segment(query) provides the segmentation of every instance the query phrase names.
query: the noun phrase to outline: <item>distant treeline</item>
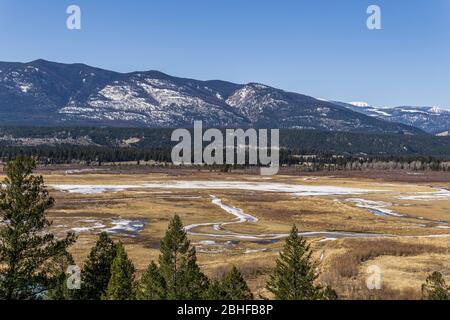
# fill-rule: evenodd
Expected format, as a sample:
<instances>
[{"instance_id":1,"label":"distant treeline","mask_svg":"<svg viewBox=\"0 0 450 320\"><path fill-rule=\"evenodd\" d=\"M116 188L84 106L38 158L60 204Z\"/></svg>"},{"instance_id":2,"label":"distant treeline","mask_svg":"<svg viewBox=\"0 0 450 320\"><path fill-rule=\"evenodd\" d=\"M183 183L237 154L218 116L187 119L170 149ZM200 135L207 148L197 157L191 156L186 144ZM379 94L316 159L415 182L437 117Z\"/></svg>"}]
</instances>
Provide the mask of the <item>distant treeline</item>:
<instances>
[{"instance_id":1,"label":"distant treeline","mask_svg":"<svg viewBox=\"0 0 450 320\"><path fill-rule=\"evenodd\" d=\"M67 145L49 146L43 145L34 147L0 147L0 160L6 162L21 156L34 157L38 163L46 165L57 164L72 164L77 163L98 166L108 163L136 162L138 164L147 164L151 162L155 165L171 164L171 148L154 148L144 149L132 147L128 148L87 146ZM450 171L450 159L434 157L414 156L363 156L323 154L318 152L313 155L302 154L297 151L283 149L280 153L280 165L287 167L296 167L303 171L315 172L322 171L365 170L389 170L434 171ZM230 170L232 166L215 166L211 169ZM235 168L241 168L247 166L235 166Z\"/></svg>"},{"instance_id":2,"label":"distant treeline","mask_svg":"<svg viewBox=\"0 0 450 320\"><path fill-rule=\"evenodd\" d=\"M450 137L437 137L430 135L393 135L359 134L340 132L326 132L306 130L280 130L280 163L285 166L298 166L308 171L331 170L396 169L419 170L450 170ZM41 164L85 163L95 165L104 163L133 162L146 162L170 163L172 147L177 143L170 141L172 129L105 128L66 128L44 127L2 127L0 131L0 160L5 161L11 160L20 155L35 157Z\"/></svg>"},{"instance_id":3,"label":"distant treeline","mask_svg":"<svg viewBox=\"0 0 450 320\"><path fill-rule=\"evenodd\" d=\"M15 146L7 147L0 147L0 159L3 161L9 161L21 156L34 157L38 163L45 164L60 164L82 162L89 164L100 164L106 162L154 161L157 162L171 162L171 149L165 148L147 148L143 149L139 148L126 148L102 146L90 146L68 145L67 144L54 146L45 145L29 147L19 147Z\"/></svg>"},{"instance_id":4,"label":"distant treeline","mask_svg":"<svg viewBox=\"0 0 450 320\"><path fill-rule=\"evenodd\" d=\"M284 156L282 164L288 166L297 166L308 171L333 171L356 170L398 170L421 171L450 171L450 159L445 158L418 156L348 156L338 156L329 154L305 155L297 155L288 150L288 154Z\"/></svg>"}]
</instances>

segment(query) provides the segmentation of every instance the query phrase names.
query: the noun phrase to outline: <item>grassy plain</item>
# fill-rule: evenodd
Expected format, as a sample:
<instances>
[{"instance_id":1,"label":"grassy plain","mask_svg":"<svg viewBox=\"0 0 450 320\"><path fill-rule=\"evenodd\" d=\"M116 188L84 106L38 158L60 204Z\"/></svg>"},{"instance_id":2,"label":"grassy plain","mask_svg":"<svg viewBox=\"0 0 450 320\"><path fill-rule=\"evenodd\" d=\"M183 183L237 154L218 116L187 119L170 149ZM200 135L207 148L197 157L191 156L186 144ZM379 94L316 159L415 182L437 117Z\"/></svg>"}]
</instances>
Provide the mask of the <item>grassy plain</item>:
<instances>
[{"instance_id":1,"label":"grassy plain","mask_svg":"<svg viewBox=\"0 0 450 320\"><path fill-rule=\"evenodd\" d=\"M175 214L180 215L185 225L233 221L233 215L211 202L211 194L225 203L259 219L257 223L240 223L222 226L223 230L214 230L209 226L198 227L190 238L198 250L199 262L204 271L212 277L218 277L233 265L240 268L257 297L267 295L264 288L268 275L283 244L282 240L236 238L233 234L258 235L287 233L295 222L302 233L320 231L380 234L380 238L338 238L314 237L310 239L321 275L320 280L333 286L342 298L360 298L413 299L420 298L420 286L432 271L441 271L450 282L450 237L445 237L450 231L445 222L450 222L450 198L404 200L403 197L433 194L439 189L450 188L450 181L414 181L394 180L391 174L388 179L322 175L284 175L268 178L252 175L244 175L191 171L157 173L101 171L81 170L42 170L46 182L56 200L56 205L49 214L54 223L54 232L61 233L96 221L108 226L116 219L123 219L144 222L144 228L135 234L119 233L113 237L123 241L139 272L143 271L151 260L157 260L160 240L163 236L169 220ZM326 186L365 189L373 192L351 195L296 196L290 193L232 189L166 189L141 187L147 183L170 183L175 181L219 181L255 183L273 183L322 187ZM80 233L77 243L71 249L77 263L82 264L95 240L99 229L90 229ZM120 191L109 191L91 194L62 191L52 187L57 185L122 185L133 186ZM350 197L387 204L389 209L402 216L381 216L347 201ZM382 290L369 291L366 287L367 267L377 265L382 272ZM224 235L218 239L215 234Z\"/></svg>"}]
</instances>

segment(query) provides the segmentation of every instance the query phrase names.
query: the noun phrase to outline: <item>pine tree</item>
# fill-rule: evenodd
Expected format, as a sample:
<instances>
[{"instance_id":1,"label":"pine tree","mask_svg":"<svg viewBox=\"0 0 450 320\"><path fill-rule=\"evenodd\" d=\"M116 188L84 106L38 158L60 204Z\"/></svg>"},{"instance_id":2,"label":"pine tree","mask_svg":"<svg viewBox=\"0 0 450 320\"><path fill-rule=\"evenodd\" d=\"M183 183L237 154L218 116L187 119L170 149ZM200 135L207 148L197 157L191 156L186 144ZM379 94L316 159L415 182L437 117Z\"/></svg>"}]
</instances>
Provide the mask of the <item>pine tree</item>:
<instances>
[{"instance_id":1,"label":"pine tree","mask_svg":"<svg viewBox=\"0 0 450 320\"><path fill-rule=\"evenodd\" d=\"M54 286L50 289L46 295L46 299L51 300L73 300L78 298L77 294L78 290L73 289L69 289L67 284L68 278L67 269L68 271L69 266L74 266L75 264L73 257L69 254L65 254L58 259L58 263L54 271L55 277L55 282Z\"/></svg>"},{"instance_id":2,"label":"pine tree","mask_svg":"<svg viewBox=\"0 0 450 320\"><path fill-rule=\"evenodd\" d=\"M178 277L181 281L179 283L178 294L188 300L194 300L203 299L206 291L208 289L209 281L207 277L202 273L199 266L197 262L196 251L195 247L191 247L188 251L186 259L186 264L181 266L182 277Z\"/></svg>"},{"instance_id":3,"label":"pine tree","mask_svg":"<svg viewBox=\"0 0 450 320\"><path fill-rule=\"evenodd\" d=\"M247 284L239 270L234 266L233 266L232 270L226 275L222 282L222 287L226 294L226 300L253 300L253 295L250 290Z\"/></svg>"},{"instance_id":4,"label":"pine tree","mask_svg":"<svg viewBox=\"0 0 450 320\"><path fill-rule=\"evenodd\" d=\"M227 300L226 297L227 293L223 290L222 286L221 281L213 280L215 281L210 281L208 288L204 297L207 300L217 301L220 300Z\"/></svg>"},{"instance_id":5,"label":"pine tree","mask_svg":"<svg viewBox=\"0 0 450 320\"><path fill-rule=\"evenodd\" d=\"M53 206L54 201L46 189L42 177L31 175L36 166L33 159L21 157L8 163L5 168L7 176L0 191L0 299L12 300L33 299L43 298L43 293L56 286L58 276L48 270L55 270L59 258L67 254L67 249L75 240L75 235L71 233L61 240L56 240L53 234L47 232L52 223L46 219L45 212Z\"/></svg>"},{"instance_id":6,"label":"pine tree","mask_svg":"<svg viewBox=\"0 0 450 320\"><path fill-rule=\"evenodd\" d=\"M253 300L253 295L239 270L234 266L225 276L221 281L215 281L210 284L208 291L207 298L210 300Z\"/></svg>"},{"instance_id":7,"label":"pine tree","mask_svg":"<svg viewBox=\"0 0 450 320\"><path fill-rule=\"evenodd\" d=\"M167 293L166 297L170 300L196 300L203 297L208 287L208 280L205 275L201 272L197 262L195 248L191 247L179 216L175 216L171 221L165 236L161 242L161 253L159 259L160 271L166 283Z\"/></svg>"},{"instance_id":8,"label":"pine tree","mask_svg":"<svg viewBox=\"0 0 450 320\"><path fill-rule=\"evenodd\" d=\"M133 300L135 296L135 286L134 273L135 269L132 261L128 257L124 247L122 243L118 243L116 251L116 256L113 261L111 267L111 275L106 292L102 298L104 300Z\"/></svg>"},{"instance_id":9,"label":"pine tree","mask_svg":"<svg viewBox=\"0 0 450 320\"><path fill-rule=\"evenodd\" d=\"M338 295L336 291L330 286L328 285L323 289L319 295L318 299L323 300L338 300Z\"/></svg>"},{"instance_id":10,"label":"pine tree","mask_svg":"<svg viewBox=\"0 0 450 320\"><path fill-rule=\"evenodd\" d=\"M92 249L89 255L82 272L82 284L79 298L83 300L100 300L101 298L106 292L111 275L111 266L113 261L116 256L116 245L107 233L101 233L96 244Z\"/></svg>"},{"instance_id":11,"label":"pine tree","mask_svg":"<svg viewBox=\"0 0 450 320\"><path fill-rule=\"evenodd\" d=\"M275 298L279 300L305 300L328 299L334 298L330 294L332 289L323 290L320 286L316 286L315 282L318 276L315 271L315 266L311 257L312 253L310 248L305 239L299 236L297 227L295 225L286 241L284 248L276 262L276 266L268 282L267 287L268 291L274 294Z\"/></svg>"},{"instance_id":12,"label":"pine tree","mask_svg":"<svg viewBox=\"0 0 450 320\"><path fill-rule=\"evenodd\" d=\"M423 299L428 300L450 300L450 287L448 287L442 274L438 272L435 272L426 279L426 283L422 287Z\"/></svg>"},{"instance_id":13,"label":"pine tree","mask_svg":"<svg viewBox=\"0 0 450 320\"><path fill-rule=\"evenodd\" d=\"M140 280L137 295L138 300L162 300L166 299L167 290L166 283L164 279L160 273L158 266L153 262L152 262Z\"/></svg>"}]
</instances>

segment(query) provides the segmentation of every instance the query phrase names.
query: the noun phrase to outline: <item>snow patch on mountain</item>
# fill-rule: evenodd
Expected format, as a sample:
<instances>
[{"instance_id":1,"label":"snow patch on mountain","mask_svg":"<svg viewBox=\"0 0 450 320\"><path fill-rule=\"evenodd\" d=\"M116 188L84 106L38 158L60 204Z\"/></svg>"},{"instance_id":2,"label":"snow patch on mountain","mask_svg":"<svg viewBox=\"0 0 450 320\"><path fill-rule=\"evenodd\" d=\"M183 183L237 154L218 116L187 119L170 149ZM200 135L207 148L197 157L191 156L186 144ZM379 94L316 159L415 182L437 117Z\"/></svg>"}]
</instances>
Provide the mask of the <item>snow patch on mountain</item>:
<instances>
[{"instance_id":1,"label":"snow patch on mountain","mask_svg":"<svg viewBox=\"0 0 450 320\"><path fill-rule=\"evenodd\" d=\"M370 107L370 104L367 102L359 101L355 101L357 102L349 102L350 105L352 105L356 107Z\"/></svg>"},{"instance_id":2,"label":"snow patch on mountain","mask_svg":"<svg viewBox=\"0 0 450 320\"><path fill-rule=\"evenodd\" d=\"M422 133L414 128L375 119L357 112L347 110L330 102L292 92L288 92L259 83L237 84L218 80L214 81L202 81L173 77L157 71L137 72L123 74L79 64L62 64L41 60L28 63L8 63L0 62L0 109L3 123L20 123L35 124L38 120L40 125L95 125L175 128L192 126L195 120L202 120L206 127L246 127L289 128L376 133Z\"/></svg>"}]
</instances>

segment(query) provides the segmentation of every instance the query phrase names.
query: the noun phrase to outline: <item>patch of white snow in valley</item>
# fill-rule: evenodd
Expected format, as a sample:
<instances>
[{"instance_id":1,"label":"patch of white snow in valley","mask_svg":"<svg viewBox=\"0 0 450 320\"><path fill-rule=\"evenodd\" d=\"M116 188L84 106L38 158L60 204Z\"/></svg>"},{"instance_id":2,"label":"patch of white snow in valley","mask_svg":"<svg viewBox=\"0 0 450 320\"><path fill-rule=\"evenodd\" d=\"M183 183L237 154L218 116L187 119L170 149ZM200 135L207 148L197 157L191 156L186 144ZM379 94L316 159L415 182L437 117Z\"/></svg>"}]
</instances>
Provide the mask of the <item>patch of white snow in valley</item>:
<instances>
[{"instance_id":1,"label":"patch of white snow in valley","mask_svg":"<svg viewBox=\"0 0 450 320\"><path fill-rule=\"evenodd\" d=\"M141 221L122 219L116 219L118 220L113 220L112 223L113 227L108 228L101 230L103 231L112 234L120 234L127 233L136 234L140 232L144 229L144 223Z\"/></svg>"},{"instance_id":2,"label":"patch of white snow in valley","mask_svg":"<svg viewBox=\"0 0 450 320\"><path fill-rule=\"evenodd\" d=\"M339 240L336 238L325 238L319 241L320 242L324 242L335 241Z\"/></svg>"},{"instance_id":3,"label":"patch of white snow in valley","mask_svg":"<svg viewBox=\"0 0 450 320\"><path fill-rule=\"evenodd\" d=\"M87 194L99 194L107 192L119 192L127 190L127 189L140 188L140 186L130 185L51 185L51 187L57 190L70 193Z\"/></svg>"},{"instance_id":4,"label":"patch of white snow in valley","mask_svg":"<svg viewBox=\"0 0 450 320\"><path fill-rule=\"evenodd\" d=\"M289 193L295 196L320 196L343 195L356 195L379 191L373 190L354 188L330 186L296 185L292 184L259 182L225 181L172 181L168 182L162 182L148 183L137 185L51 185L55 189L72 193L91 194L103 193L108 191L113 192L124 191L127 189L167 189L190 190L240 190L262 192L285 193Z\"/></svg>"},{"instance_id":5,"label":"patch of white snow in valley","mask_svg":"<svg viewBox=\"0 0 450 320\"><path fill-rule=\"evenodd\" d=\"M346 202L352 203L359 208L368 209L368 211L377 216L386 217L402 217L403 215L394 212L394 211L388 208L392 206L392 204L390 203L380 201L376 201L354 198L350 198L352 199L346 199Z\"/></svg>"},{"instance_id":6,"label":"patch of white snow in valley","mask_svg":"<svg viewBox=\"0 0 450 320\"><path fill-rule=\"evenodd\" d=\"M336 195L357 194L361 194L370 192L374 192L374 190L329 186L292 185L280 183L266 183L251 182L229 181L181 181L183 182L159 183L153 183L145 184L145 187L152 188L175 189L195 189L218 190L240 190L265 192L284 193L290 193L297 196L319 196Z\"/></svg>"},{"instance_id":7,"label":"patch of white snow in valley","mask_svg":"<svg viewBox=\"0 0 450 320\"><path fill-rule=\"evenodd\" d=\"M209 246L213 246L217 245L216 241L204 240L206 241L201 241L197 244L202 245Z\"/></svg>"},{"instance_id":8,"label":"patch of white snow in valley","mask_svg":"<svg viewBox=\"0 0 450 320\"><path fill-rule=\"evenodd\" d=\"M107 226L99 222L95 222L94 224L89 226L83 227L75 227L70 230L78 234L81 233L86 233L99 229L107 228L105 227Z\"/></svg>"},{"instance_id":9,"label":"patch of white snow in valley","mask_svg":"<svg viewBox=\"0 0 450 320\"><path fill-rule=\"evenodd\" d=\"M435 192L425 192L415 193L414 195L406 196L399 197L400 200L422 201L446 200L450 200L450 190L444 189L439 189Z\"/></svg>"},{"instance_id":10,"label":"patch of white snow in valley","mask_svg":"<svg viewBox=\"0 0 450 320\"><path fill-rule=\"evenodd\" d=\"M192 230L201 227L212 227L216 231L228 233L227 231L223 231L223 227L226 225L236 224L248 222L255 223L259 220L257 218L251 215L247 214L241 209L228 205L224 204L220 199L214 196L211 196L212 202L215 205L219 207L228 213L232 214L236 218L234 221L226 222L207 223L201 224L196 224L190 225L185 227L185 229L189 234L194 235L200 235L202 234L192 232Z\"/></svg>"},{"instance_id":11,"label":"patch of white snow in valley","mask_svg":"<svg viewBox=\"0 0 450 320\"><path fill-rule=\"evenodd\" d=\"M220 199L214 196L211 196L212 200L212 203L218 206L224 210L225 211L235 216L238 220L237 222L240 223L248 222L255 223L259 220L255 217L245 213L243 210L235 207L224 204Z\"/></svg>"},{"instance_id":12,"label":"patch of white snow in valley","mask_svg":"<svg viewBox=\"0 0 450 320\"><path fill-rule=\"evenodd\" d=\"M265 252L268 250L266 249L247 249L242 253L247 254L251 254Z\"/></svg>"},{"instance_id":13,"label":"patch of white snow in valley","mask_svg":"<svg viewBox=\"0 0 450 320\"><path fill-rule=\"evenodd\" d=\"M110 234L122 235L127 236L136 236L143 230L145 225L144 221L118 218L96 219L86 219L74 217L70 218L57 218L57 220L64 219L62 220L68 219L75 220L70 224L73 226L69 227L65 224L59 224L54 227L61 229L67 229L67 231L71 231L77 234L86 233L95 233L106 232Z\"/></svg>"}]
</instances>

